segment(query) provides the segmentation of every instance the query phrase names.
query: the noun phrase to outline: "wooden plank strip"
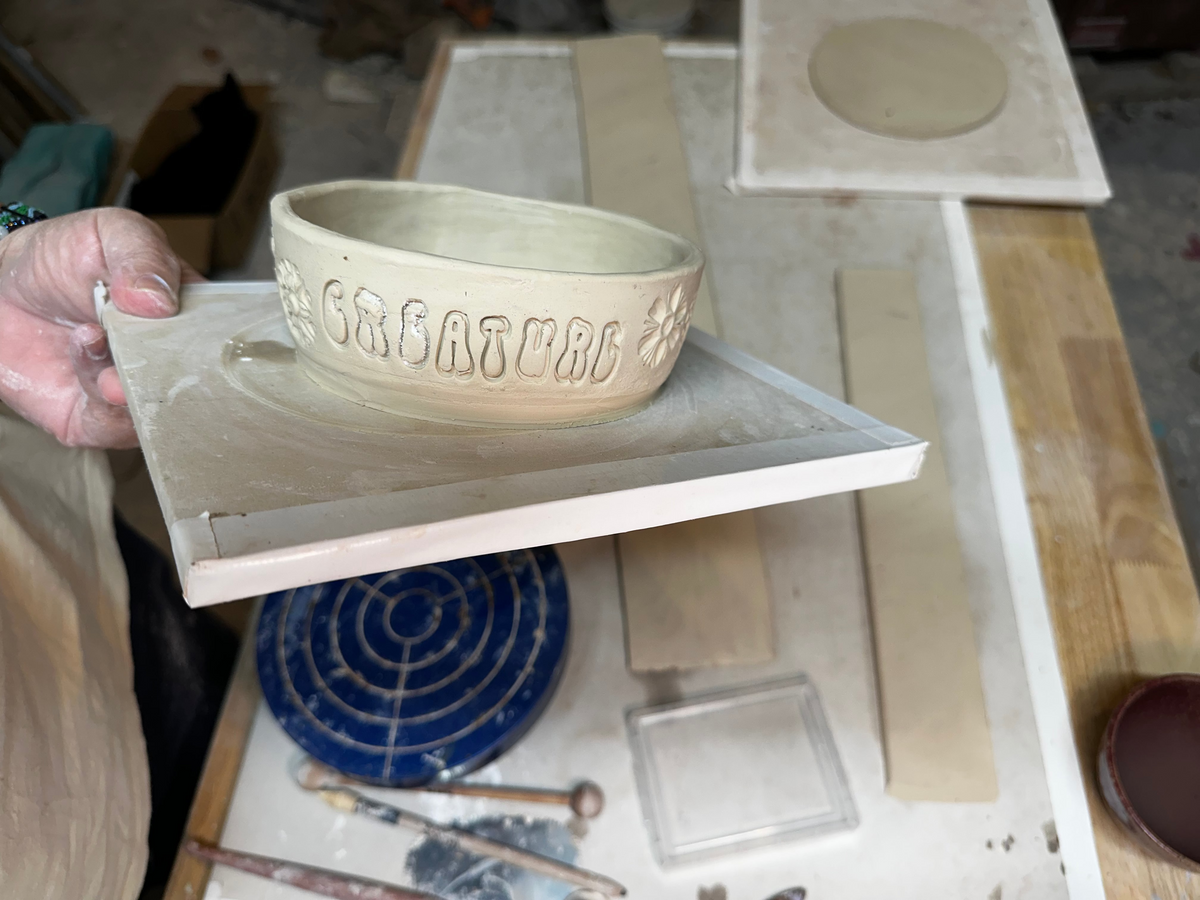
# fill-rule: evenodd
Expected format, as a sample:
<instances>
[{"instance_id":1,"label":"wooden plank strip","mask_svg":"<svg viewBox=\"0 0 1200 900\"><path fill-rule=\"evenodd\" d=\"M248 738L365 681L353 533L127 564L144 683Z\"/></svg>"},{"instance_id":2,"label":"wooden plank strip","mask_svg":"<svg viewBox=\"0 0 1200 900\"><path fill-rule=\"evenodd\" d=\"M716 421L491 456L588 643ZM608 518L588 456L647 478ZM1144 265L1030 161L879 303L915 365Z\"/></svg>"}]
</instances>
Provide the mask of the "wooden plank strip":
<instances>
[{"instance_id":1,"label":"wooden plank strip","mask_svg":"<svg viewBox=\"0 0 1200 900\"><path fill-rule=\"evenodd\" d=\"M762 663L774 658L770 601L753 510L621 535L616 538L622 565L622 593L625 605L628 658L632 672L646 672L714 665ZM661 40L652 34L578 41L573 45L590 203L596 206L638 217L703 245L696 221L688 172ZM719 322L705 275L690 324L719 336Z\"/></svg>"},{"instance_id":2,"label":"wooden plank strip","mask_svg":"<svg viewBox=\"0 0 1200 900\"><path fill-rule=\"evenodd\" d=\"M250 728L261 696L255 665L256 633L257 610L244 637L193 802L184 836L215 844L219 843L248 740ZM180 850L176 857L162 900L198 900L205 896L212 865Z\"/></svg>"},{"instance_id":3,"label":"wooden plank strip","mask_svg":"<svg viewBox=\"0 0 1200 900\"><path fill-rule=\"evenodd\" d=\"M15 45L6 33L0 30L0 77L11 85L16 93L24 96L27 106L32 112L37 111L36 120L67 122L83 117L85 112L77 100L40 65L26 50Z\"/></svg>"},{"instance_id":4,"label":"wooden plank strip","mask_svg":"<svg viewBox=\"0 0 1200 900\"><path fill-rule=\"evenodd\" d=\"M919 479L859 493L860 522L873 622L889 793L904 800L943 801L995 801L998 789L962 556L949 481L944 464L914 273L907 270L840 270L837 277L848 400L859 408L931 442Z\"/></svg>"},{"instance_id":5,"label":"wooden plank strip","mask_svg":"<svg viewBox=\"0 0 1200 900\"><path fill-rule=\"evenodd\" d=\"M670 79L660 39L652 34L576 41L573 48L583 134L583 148L588 177L588 198L591 205L635 216L704 246L695 215L687 165L677 121ZM696 328L720 336L719 324L706 275L698 294L691 321Z\"/></svg>"},{"instance_id":6,"label":"wooden plank strip","mask_svg":"<svg viewBox=\"0 0 1200 900\"><path fill-rule=\"evenodd\" d=\"M1002 373L1022 459L1023 473L1081 766L1084 772L1106 892L1110 900L1145 900L1150 897L1200 899L1200 884L1184 872L1147 856L1118 828L1104 806L1092 778L1101 730L1120 697L1144 676L1169 667L1194 665L1200 640L1194 625L1200 603L1167 497L1116 316L1087 219L1082 212L978 206L970 213L991 315L993 344Z\"/></svg>"},{"instance_id":7,"label":"wooden plank strip","mask_svg":"<svg viewBox=\"0 0 1200 900\"><path fill-rule=\"evenodd\" d=\"M764 567L758 563L760 551L752 514L746 527L731 527L730 517L698 520L623 535L617 540L627 641L627 661L632 672L646 672L767 661L774 655L772 616ZM700 618L691 602L700 606ZM663 602L676 597L680 602Z\"/></svg>"},{"instance_id":8,"label":"wooden plank strip","mask_svg":"<svg viewBox=\"0 0 1200 900\"><path fill-rule=\"evenodd\" d=\"M415 112L410 125L404 148L393 178L400 180L410 180L415 178L425 146L429 127L436 109L453 51L454 41L443 37L439 42L425 79Z\"/></svg>"}]
</instances>

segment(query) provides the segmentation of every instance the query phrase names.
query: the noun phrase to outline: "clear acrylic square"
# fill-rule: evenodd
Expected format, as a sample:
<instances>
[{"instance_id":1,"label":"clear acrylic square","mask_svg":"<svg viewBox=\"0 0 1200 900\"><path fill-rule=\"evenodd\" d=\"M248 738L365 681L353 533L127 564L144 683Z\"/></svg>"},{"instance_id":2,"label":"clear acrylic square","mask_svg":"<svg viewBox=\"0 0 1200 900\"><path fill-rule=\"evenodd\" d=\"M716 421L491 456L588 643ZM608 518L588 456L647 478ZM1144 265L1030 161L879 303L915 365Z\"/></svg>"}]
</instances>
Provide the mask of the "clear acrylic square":
<instances>
[{"instance_id":1,"label":"clear acrylic square","mask_svg":"<svg viewBox=\"0 0 1200 900\"><path fill-rule=\"evenodd\" d=\"M699 859L740 849L855 827L859 819L816 689L804 674L789 678L721 691L666 704L630 709L626 715L641 803L657 857L664 864Z\"/></svg>"}]
</instances>

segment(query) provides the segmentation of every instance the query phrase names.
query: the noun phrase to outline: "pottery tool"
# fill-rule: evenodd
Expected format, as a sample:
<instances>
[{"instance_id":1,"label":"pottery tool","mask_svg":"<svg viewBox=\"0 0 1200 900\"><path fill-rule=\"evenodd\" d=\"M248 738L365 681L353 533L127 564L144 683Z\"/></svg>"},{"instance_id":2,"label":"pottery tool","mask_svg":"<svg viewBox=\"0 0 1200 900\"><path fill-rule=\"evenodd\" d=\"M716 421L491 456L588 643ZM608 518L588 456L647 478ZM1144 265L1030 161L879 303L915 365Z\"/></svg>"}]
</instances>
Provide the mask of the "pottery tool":
<instances>
[{"instance_id":1,"label":"pottery tool","mask_svg":"<svg viewBox=\"0 0 1200 900\"><path fill-rule=\"evenodd\" d=\"M338 900L439 900L436 896L428 893L299 863L232 850L190 839L183 846L188 853L203 859L253 874L277 883L288 885Z\"/></svg>"},{"instance_id":2,"label":"pottery tool","mask_svg":"<svg viewBox=\"0 0 1200 900\"><path fill-rule=\"evenodd\" d=\"M442 824L419 814L371 799L349 788L342 787L316 791L334 809L374 818L387 824L410 828L426 836L451 841L463 850L496 859L564 882L599 891L610 896L623 896L627 893L623 885L605 876L517 847L487 838L454 826Z\"/></svg>"},{"instance_id":3,"label":"pottery tool","mask_svg":"<svg viewBox=\"0 0 1200 900\"><path fill-rule=\"evenodd\" d=\"M618 535L629 667L634 673L766 662L774 657L773 620L754 512L746 511ZM662 41L652 34L576 41L573 48L589 198L594 206L636 216L683 235L703 247ZM690 324L713 335L722 335L721 323L711 294L712 274L706 272Z\"/></svg>"},{"instance_id":4,"label":"pottery tool","mask_svg":"<svg viewBox=\"0 0 1200 900\"><path fill-rule=\"evenodd\" d=\"M569 790L451 781L415 786L410 790L516 801L566 805L581 818L595 818L603 811L605 799L602 789L596 783L585 780L577 783ZM357 781L310 757L304 757L293 768L293 777L308 790L342 787L354 788L364 786L364 782Z\"/></svg>"},{"instance_id":5,"label":"pottery tool","mask_svg":"<svg viewBox=\"0 0 1200 900\"><path fill-rule=\"evenodd\" d=\"M953 495L944 463L915 276L911 271L840 269L837 282L848 398L870 414L887 416L931 441L920 479L859 494L860 521L876 653L888 793L905 800L952 801L992 801L998 789Z\"/></svg>"},{"instance_id":6,"label":"pottery tool","mask_svg":"<svg viewBox=\"0 0 1200 900\"><path fill-rule=\"evenodd\" d=\"M461 775L486 764L515 743L538 718L553 694L564 665L569 627L569 608L565 578L555 550L549 547L470 558L305 587L270 595L265 600L258 627L256 661L265 699L284 730L313 757L356 778L381 785L410 786Z\"/></svg>"},{"instance_id":7,"label":"pottery tool","mask_svg":"<svg viewBox=\"0 0 1200 900\"><path fill-rule=\"evenodd\" d=\"M566 805L579 817L588 819L597 817L604 809L604 795L600 786L590 781L583 781L576 784L569 790L562 790L514 786L456 782L438 783L425 786L419 790L441 793L539 803Z\"/></svg>"}]
</instances>

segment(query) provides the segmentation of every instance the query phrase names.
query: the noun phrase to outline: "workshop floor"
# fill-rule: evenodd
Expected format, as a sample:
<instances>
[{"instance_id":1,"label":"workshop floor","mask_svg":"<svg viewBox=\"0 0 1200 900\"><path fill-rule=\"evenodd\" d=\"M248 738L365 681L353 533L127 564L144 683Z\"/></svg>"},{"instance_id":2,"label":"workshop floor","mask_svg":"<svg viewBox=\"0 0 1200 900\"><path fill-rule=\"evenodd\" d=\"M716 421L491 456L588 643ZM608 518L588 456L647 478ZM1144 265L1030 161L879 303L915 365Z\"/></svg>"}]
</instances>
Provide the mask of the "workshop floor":
<instances>
[{"instance_id":1,"label":"workshop floor","mask_svg":"<svg viewBox=\"0 0 1200 900\"><path fill-rule=\"evenodd\" d=\"M385 57L370 57L352 64L332 63L317 52L318 27L246 3L223 0L0 0L0 25L17 44L25 46L76 97L93 118L113 128L122 142L134 142L142 125L171 87L178 83L214 83L230 70L241 82L273 84L283 154L277 189L339 178L384 177L392 172L421 85L405 77L398 64ZM377 98L367 103L338 103L327 98L323 83L331 70L341 70L369 86ZM244 278L272 278L272 265L265 219L253 251L242 269L222 276Z\"/></svg>"},{"instance_id":2,"label":"workshop floor","mask_svg":"<svg viewBox=\"0 0 1200 900\"><path fill-rule=\"evenodd\" d=\"M349 65L324 60L316 51L317 27L236 0L0 0L0 24L18 43L26 46L70 89L97 120L113 126L122 140L131 141L160 98L177 82L212 82L229 69L244 81L274 84L285 156L277 188L336 178L388 176L393 167L421 86L386 58L374 57ZM1200 557L1200 162L1200 79L1195 71L1169 73L1160 63L1099 65L1084 60L1080 74L1116 195L1110 204L1091 215L1148 411L1166 461L1177 508L1195 557ZM370 87L370 102L347 104L330 100L324 86L330 71L340 70ZM246 266L226 277L271 277L271 263L265 224ZM729 0L707 0L721 9L710 32L736 31Z\"/></svg>"}]
</instances>

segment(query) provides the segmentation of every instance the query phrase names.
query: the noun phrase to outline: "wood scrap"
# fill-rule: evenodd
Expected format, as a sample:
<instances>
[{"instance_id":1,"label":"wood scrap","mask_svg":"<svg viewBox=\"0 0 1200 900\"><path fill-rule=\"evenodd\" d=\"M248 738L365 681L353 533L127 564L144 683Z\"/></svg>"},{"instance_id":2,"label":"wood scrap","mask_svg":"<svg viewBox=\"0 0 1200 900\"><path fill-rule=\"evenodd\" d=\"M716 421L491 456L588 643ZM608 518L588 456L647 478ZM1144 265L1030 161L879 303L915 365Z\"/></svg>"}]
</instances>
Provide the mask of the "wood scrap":
<instances>
[{"instance_id":1,"label":"wood scrap","mask_svg":"<svg viewBox=\"0 0 1200 900\"><path fill-rule=\"evenodd\" d=\"M627 659L630 671L641 672L770 661L774 653L772 611L752 513L691 521L622 535L617 539L627 639Z\"/></svg>"},{"instance_id":2,"label":"wood scrap","mask_svg":"<svg viewBox=\"0 0 1200 900\"><path fill-rule=\"evenodd\" d=\"M949 482L943 459L914 273L906 270L839 270L838 289L848 401L864 411L931 442L919 479L859 493L860 524L874 631L888 793L904 800L947 801L993 801L998 789L962 557Z\"/></svg>"},{"instance_id":3,"label":"wood scrap","mask_svg":"<svg viewBox=\"0 0 1200 900\"><path fill-rule=\"evenodd\" d=\"M27 51L14 43L0 30L0 158L10 158L19 147L30 127L38 122L69 122L83 115L80 106L33 58Z\"/></svg>"},{"instance_id":4,"label":"wood scrap","mask_svg":"<svg viewBox=\"0 0 1200 900\"><path fill-rule=\"evenodd\" d=\"M652 34L584 40L573 44L577 87L580 103L589 204L633 216L685 237L703 247L693 205L690 182L676 115L669 77L660 39ZM706 275L695 305L691 325L718 336L720 331Z\"/></svg>"},{"instance_id":5,"label":"wood scrap","mask_svg":"<svg viewBox=\"0 0 1200 900\"><path fill-rule=\"evenodd\" d=\"M747 511L618 536L629 667L635 672L766 662L774 657L771 607L754 512ZM649 34L577 41L573 46L590 204L640 218L703 245L694 210L690 182L660 38ZM720 336L719 324L706 275L693 310L691 325Z\"/></svg>"}]
</instances>

